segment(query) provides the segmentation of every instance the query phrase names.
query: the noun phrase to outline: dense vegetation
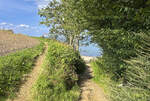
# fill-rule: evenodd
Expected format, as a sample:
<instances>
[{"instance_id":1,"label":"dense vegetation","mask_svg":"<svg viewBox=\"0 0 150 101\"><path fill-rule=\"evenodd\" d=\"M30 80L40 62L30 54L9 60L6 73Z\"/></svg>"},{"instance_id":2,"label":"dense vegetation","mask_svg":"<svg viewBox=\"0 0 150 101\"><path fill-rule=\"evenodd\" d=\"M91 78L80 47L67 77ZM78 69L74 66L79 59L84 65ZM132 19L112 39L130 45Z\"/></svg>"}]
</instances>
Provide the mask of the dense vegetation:
<instances>
[{"instance_id":1,"label":"dense vegetation","mask_svg":"<svg viewBox=\"0 0 150 101\"><path fill-rule=\"evenodd\" d=\"M112 100L117 101L148 101L150 98L150 90L149 86L150 78L149 80L150 67L149 62L150 64L150 41L149 43L150 37L150 0L62 0L58 1L56 0L52 0L47 8L43 10L39 13L45 18L45 24L50 25L51 22L54 29L54 34L57 34L57 31L62 31L68 35L79 36L83 32L88 32L92 37L93 42L97 43L103 50L103 56L98 61L98 68L103 72L101 73L105 75L104 73L110 74L110 80L113 82L114 86L108 86L112 89L110 92L110 96L113 95ZM117 85L119 82L122 86L118 89ZM61 27L63 30L58 29ZM96 74L100 75L101 72Z\"/></svg>"},{"instance_id":2,"label":"dense vegetation","mask_svg":"<svg viewBox=\"0 0 150 101\"><path fill-rule=\"evenodd\" d=\"M150 63L148 59L149 58L149 54L148 56L138 56L138 57L133 59L129 61L126 62L130 64L130 65L126 71L126 78L128 83L126 85L121 83L123 82L120 80L117 82L112 79L114 74L112 73L106 68L107 66L105 63L103 58L99 58L97 61L93 61L91 64L94 71L94 76L93 80L98 83L101 87L103 87L108 98L113 101L148 101L150 98L149 83L150 85L149 75L150 77L149 69Z\"/></svg>"},{"instance_id":3,"label":"dense vegetation","mask_svg":"<svg viewBox=\"0 0 150 101\"><path fill-rule=\"evenodd\" d=\"M38 79L33 87L33 97L34 101L78 101L78 97L79 99L80 91L77 82L79 78L78 79L78 74L82 73L84 71L85 67L85 65L78 52L74 51L71 47L65 44L52 40L50 41L48 41L48 52L46 53L46 57L44 61L44 63L42 67L41 73Z\"/></svg>"},{"instance_id":4,"label":"dense vegetation","mask_svg":"<svg viewBox=\"0 0 150 101\"><path fill-rule=\"evenodd\" d=\"M42 41L41 44L38 45L32 48L30 48L15 52L16 53L12 53L5 56L1 56L0 59L0 95L3 96L14 97L16 92L17 92L20 86L21 82L22 79L23 81L24 76L31 71L34 64L35 60L37 57L38 56L43 52L44 47L44 43Z\"/></svg>"}]
</instances>

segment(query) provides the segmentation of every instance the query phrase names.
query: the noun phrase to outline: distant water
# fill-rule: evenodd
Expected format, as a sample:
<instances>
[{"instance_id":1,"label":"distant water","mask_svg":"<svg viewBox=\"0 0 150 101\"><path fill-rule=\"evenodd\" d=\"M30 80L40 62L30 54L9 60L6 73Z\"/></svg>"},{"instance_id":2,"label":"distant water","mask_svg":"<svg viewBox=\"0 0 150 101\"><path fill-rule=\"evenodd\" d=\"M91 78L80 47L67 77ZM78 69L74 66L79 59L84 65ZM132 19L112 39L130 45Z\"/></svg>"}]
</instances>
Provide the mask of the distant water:
<instances>
[{"instance_id":1,"label":"distant water","mask_svg":"<svg viewBox=\"0 0 150 101\"><path fill-rule=\"evenodd\" d=\"M90 56L95 57L103 55L102 54L102 49L100 48L95 44L91 44L87 46L81 46L80 49L80 54L84 56Z\"/></svg>"}]
</instances>

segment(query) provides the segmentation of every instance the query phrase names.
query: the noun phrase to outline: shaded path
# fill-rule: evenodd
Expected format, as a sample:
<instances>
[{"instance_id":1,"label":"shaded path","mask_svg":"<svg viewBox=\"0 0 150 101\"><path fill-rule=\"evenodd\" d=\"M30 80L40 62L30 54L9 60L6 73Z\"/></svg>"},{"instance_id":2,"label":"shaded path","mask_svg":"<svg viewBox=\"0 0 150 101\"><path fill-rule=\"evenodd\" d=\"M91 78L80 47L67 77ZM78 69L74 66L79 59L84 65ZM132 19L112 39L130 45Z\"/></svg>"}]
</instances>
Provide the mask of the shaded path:
<instances>
[{"instance_id":1,"label":"shaded path","mask_svg":"<svg viewBox=\"0 0 150 101\"><path fill-rule=\"evenodd\" d=\"M23 84L22 85L18 93L17 92L17 96L14 100L10 100L10 99L6 101L32 101L31 98L31 92L30 92L33 85L37 79L39 75L41 70L40 71L41 67L41 66L45 57L45 54L47 50L47 45L44 46L46 46L44 51L42 55L40 55L37 59L34 67L33 68L32 72L29 74L27 76L25 83Z\"/></svg>"},{"instance_id":2,"label":"shaded path","mask_svg":"<svg viewBox=\"0 0 150 101\"><path fill-rule=\"evenodd\" d=\"M98 86L100 85L98 85L94 82L92 80L93 75L92 74L92 68L91 70L90 65L89 63L91 59L94 59L90 57L82 57L86 62L87 63L87 67L85 73L81 75L80 79L81 83L80 81L81 93L81 97L79 101L108 101L105 96L103 90Z\"/></svg>"}]
</instances>

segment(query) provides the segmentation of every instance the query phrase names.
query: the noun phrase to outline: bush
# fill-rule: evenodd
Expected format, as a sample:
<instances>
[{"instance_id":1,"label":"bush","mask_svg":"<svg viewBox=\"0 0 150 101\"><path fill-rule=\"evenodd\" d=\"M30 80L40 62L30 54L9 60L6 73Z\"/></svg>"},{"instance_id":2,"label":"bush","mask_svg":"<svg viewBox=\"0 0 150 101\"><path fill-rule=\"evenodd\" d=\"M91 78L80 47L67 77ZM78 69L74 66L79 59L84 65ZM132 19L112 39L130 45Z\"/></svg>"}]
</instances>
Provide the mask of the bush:
<instances>
[{"instance_id":1,"label":"bush","mask_svg":"<svg viewBox=\"0 0 150 101\"><path fill-rule=\"evenodd\" d=\"M79 95L80 94L78 85L77 84L78 78L78 74L82 72L85 68L85 67L84 63L79 54L79 53L74 51L71 47L53 40L48 43L48 51L46 55L46 58L43 65L43 69L36 83L33 87L33 99L36 101L78 101Z\"/></svg>"},{"instance_id":2,"label":"bush","mask_svg":"<svg viewBox=\"0 0 150 101\"><path fill-rule=\"evenodd\" d=\"M26 74L30 72L35 61L35 58L42 53L42 52L44 48L43 46L44 46L42 42L41 44L33 48L27 49L21 50L23 51L18 51L14 53L9 54L6 56L4 56L0 57L0 94L1 96L5 96L14 97L16 91L18 91L19 87L19 86L21 83L21 79L23 78L24 74Z\"/></svg>"},{"instance_id":3,"label":"bush","mask_svg":"<svg viewBox=\"0 0 150 101\"><path fill-rule=\"evenodd\" d=\"M141 37L137 35L141 33L136 33L131 31L127 31L122 29L118 29L114 30L110 29L99 29L101 30L96 30L94 33L97 35L93 35L93 41L97 43L103 50L103 59L106 65L107 65L106 68L114 74L114 76L113 78L117 80L123 77L127 67L127 63L123 61L129 59L130 59L137 56L136 53L137 53L136 49L137 49L142 45L141 41Z\"/></svg>"},{"instance_id":4,"label":"bush","mask_svg":"<svg viewBox=\"0 0 150 101\"><path fill-rule=\"evenodd\" d=\"M147 54L145 57L144 54L141 58L141 56L137 58L133 59L127 62L131 64L130 65L127 70L126 73L126 80L127 82L125 86L122 82L123 81L116 82L113 80L112 79L113 75L108 70L105 66L106 66L104 62L103 58L99 58L97 61L93 61L92 63L93 73L94 71L94 76L93 80L97 83L101 85L101 87L103 87L109 99L112 99L109 101L149 101L150 97L150 86L149 88L150 81L149 76L150 78L149 68L150 70L150 63L148 59L149 55Z\"/></svg>"}]
</instances>

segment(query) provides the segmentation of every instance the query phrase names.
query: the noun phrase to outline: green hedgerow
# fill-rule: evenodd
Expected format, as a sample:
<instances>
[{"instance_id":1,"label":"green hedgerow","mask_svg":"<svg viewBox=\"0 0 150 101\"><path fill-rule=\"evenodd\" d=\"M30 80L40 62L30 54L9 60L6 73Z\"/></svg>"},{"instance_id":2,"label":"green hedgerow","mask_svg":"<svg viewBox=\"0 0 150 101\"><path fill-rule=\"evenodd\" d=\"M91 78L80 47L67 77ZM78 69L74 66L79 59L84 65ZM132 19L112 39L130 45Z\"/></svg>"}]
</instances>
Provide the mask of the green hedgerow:
<instances>
[{"instance_id":1,"label":"green hedgerow","mask_svg":"<svg viewBox=\"0 0 150 101\"><path fill-rule=\"evenodd\" d=\"M37 81L33 87L33 97L34 101L78 101L79 95L80 95L80 91L78 86L77 84L78 78L78 74L82 72L85 68L85 65L78 52L76 52L69 46L68 46L65 44L52 40L48 43L48 51L46 55L46 58L43 65L43 69Z\"/></svg>"}]
</instances>

